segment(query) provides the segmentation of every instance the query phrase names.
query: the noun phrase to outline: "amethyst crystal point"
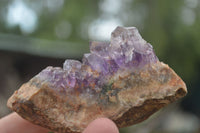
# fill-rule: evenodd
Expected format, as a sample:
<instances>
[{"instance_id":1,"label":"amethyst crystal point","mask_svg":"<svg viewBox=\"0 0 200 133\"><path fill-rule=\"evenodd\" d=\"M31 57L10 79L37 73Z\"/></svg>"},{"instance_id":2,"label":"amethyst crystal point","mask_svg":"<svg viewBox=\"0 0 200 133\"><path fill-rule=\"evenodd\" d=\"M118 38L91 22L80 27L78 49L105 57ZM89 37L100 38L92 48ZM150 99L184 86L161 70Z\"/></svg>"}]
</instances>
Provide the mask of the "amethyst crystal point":
<instances>
[{"instance_id":1,"label":"amethyst crystal point","mask_svg":"<svg viewBox=\"0 0 200 133\"><path fill-rule=\"evenodd\" d=\"M81 69L82 64L81 63L81 62L74 60L65 60L64 64L63 65L63 70L67 72L67 78L65 79L67 82L69 87L71 88L75 87L77 80L77 78L80 78L80 73L79 73Z\"/></svg>"},{"instance_id":2,"label":"amethyst crystal point","mask_svg":"<svg viewBox=\"0 0 200 133\"><path fill-rule=\"evenodd\" d=\"M66 76L66 72L62 70L64 69L57 67L52 68L54 67L48 67L46 68L35 77L41 78L39 79L44 82L48 82L49 84L49 86L53 87L55 89L59 89L65 82Z\"/></svg>"},{"instance_id":3,"label":"amethyst crystal point","mask_svg":"<svg viewBox=\"0 0 200 133\"><path fill-rule=\"evenodd\" d=\"M153 47L143 39L140 35L138 31L135 27L130 27L126 28L122 27L118 27L112 32L111 41L111 46L110 51L111 56L116 62L119 66L125 66L129 68L131 67L129 66L140 67L141 67L145 65L146 64L154 62L154 63L158 60L155 54L154 55Z\"/></svg>"},{"instance_id":4,"label":"amethyst crystal point","mask_svg":"<svg viewBox=\"0 0 200 133\"><path fill-rule=\"evenodd\" d=\"M82 63L81 65L81 62L80 62L76 60L65 60L64 64L63 65L63 70L65 70L69 72L73 72L80 71Z\"/></svg>"},{"instance_id":5,"label":"amethyst crystal point","mask_svg":"<svg viewBox=\"0 0 200 133\"><path fill-rule=\"evenodd\" d=\"M107 74L108 72L108 66L106 60L100 56L99 56L95 54L91 53L92 54L85 54L83 59L83 63L90 66L93 70L98 72L100 73Z\"/></svg>"},{"instance_id":6,"label":"amethyst crystal point","mask_svg":"<svg viewBox=\"0 0 200 133\"><path fill-rule=\"evenodd\" d=\"M112 33L111 38L111 42L92 42L90 45L90 49L91 53L85 54L83 58L82 63L75 60L66 60L63 65L63 69L58 67L48 67L34 77L13 94L8 101L8 107L15 111L24 118L34 123L50 129L59 133L79 133L83 131L92 120L101 117L107 117L111 119L116 123L118 127L123 127L132 125L141 122L146 119L155 112L166 105L184 96L187 92L186 86L179 76L167 65L159 61L154 52L153 47L142 38L135 27L131 27L127 28L123 27L117 27Z\"/></svg>"},{"instance_id":7,"label":"amethyst crystal point","mask_svg":"<svg viewBox=\"0 0 200 133\"><path fill-rule=\"evenodd\" d=\"M108 42L101 42L93 41L92 43L91 41L90 48L91 53L94 53L102 57L108 58L109 56L109 52L111 51L108 50L110 43Z\"/></svg>"}]
</instances>

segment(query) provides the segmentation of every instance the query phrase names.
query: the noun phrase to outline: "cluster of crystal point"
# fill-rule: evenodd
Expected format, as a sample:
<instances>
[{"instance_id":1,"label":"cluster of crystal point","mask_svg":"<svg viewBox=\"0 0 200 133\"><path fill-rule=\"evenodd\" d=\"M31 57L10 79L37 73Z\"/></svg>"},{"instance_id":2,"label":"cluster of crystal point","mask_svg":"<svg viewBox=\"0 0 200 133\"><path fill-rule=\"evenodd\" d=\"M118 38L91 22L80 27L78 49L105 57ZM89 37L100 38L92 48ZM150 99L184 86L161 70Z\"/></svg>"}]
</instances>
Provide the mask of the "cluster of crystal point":
<instances>
[{"instance_id":1,"label":"cluster of crystal point","mask_svg":"<svg viewBox=\"0 0 200 133\"><path fill-rule=\"evenodd\" d=\"M28 82L22 85L8 100L8 107L15 111L24 118L34 123L50 129L59 133L81 133L87 126L91 122L97 118L106 117L114 121L119 128L129 126L143 121L155 112L166 105L186 95L187 91L185 84L177 74L167 65L159 61L155 54L151 45L142 39L137 29L133 27L129 28L117 27L112 33L111 42L92 42L90 46L90 53L84 55L82 62L74 60L66 60L64 63L63 68L57 67L48 67L34 77Z\"/></svg>"},{"instance_id":2,"label":"cluster of crystal point","mask_svg":"<svg viewBox=\"0 0 200 133\"><path fill-rule=\"evenodd\" d=\"M110 42L91 42L90 47L90 53L84 54L83 58L82 63L76 60L66 60L64 63L63 68L58 68L48 67L41 72L38 76L41 79L48 80L49 85L61 92L73 90L75 88L81 91L85 88L99 89L100 88L109 81L109 78L114 76L117 72L122 71L131 71L131 72L139 70L147 64L154 63L158 60L153 50L152 46L143 39L135 27L127 27L129 28L121 27L117 27L112 33Z\"/></svg>"}]
</instances>

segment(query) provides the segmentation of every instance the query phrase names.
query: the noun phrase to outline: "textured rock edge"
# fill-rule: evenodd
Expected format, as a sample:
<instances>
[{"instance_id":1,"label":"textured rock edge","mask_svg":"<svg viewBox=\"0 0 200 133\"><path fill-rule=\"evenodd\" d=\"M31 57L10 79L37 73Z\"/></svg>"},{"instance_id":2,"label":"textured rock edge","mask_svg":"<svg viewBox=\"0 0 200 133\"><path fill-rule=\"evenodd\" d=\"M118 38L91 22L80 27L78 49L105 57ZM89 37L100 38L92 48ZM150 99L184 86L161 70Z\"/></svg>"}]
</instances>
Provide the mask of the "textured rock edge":
<instances>
[{"instance_id":1,"label":"textured rock edge","mask_svg":"<svg viewBox=\"0 0 200 133\"><path fill-rule=\"evenodd\" d=\"M186 95L186 91L182 88L178 88L174 96L168 96L163 99L149 99L144 102L141 106L133 107L131 108L127 111L119 118L117 120L113 120L119 128L124 126L125 125L127 126L139 123L145 120L151 116L154 113L165 106L169 104ZM39 125L41 124L36 122L39 120L40 120L44 122L45 123L50 120L40 111L36 112L34 109L34 105L30 102L26 101L26 102L18 100L20 101L16 102L11 103L11 102L12 101L8 102L8 106L15 111L21 116L25 119L30 121L35 124ZM71 130L63 125L63 128L59 126L61 126L58 122L58 129L55 129L56 122L55 125L51 126L42 125L42 126L55 131L62 132L77 133L81 133L79 132L75 132ZM124 123L122 122L126 121L126 123ZM136 118L134 119L131 118Z\"/></svg>"},{"instance_id":2,"label":"textured rock edge","mask_svg":"<svg viewBox=\"0 0 200 133\"><path fill-rule=\"evenodd\" d=\"M53 97L51 91L46 87L48 90L47 92L44 85L42 88L37 88L37 84L35 88L29 84L24 84L19 90L14 93L8 101L8 107L10 108L19 114L19 115L35 124L37 124L50 129L54 131L63 132L76 133L76 131L79 132L79 130L72 130L64 125L58 122L52 121L42 112L34 106L30 99L43 91L44 95L42 96ZM186 87L184 83L178 76L175 72L166 65L164 63L164 66L172 72L175 76L176 77L174 81L175 87L170 93L170 95L165 95L161 98L148 98L142 103L134 106L130 108L126 111L124 111L122 115L118 117L115 117L118 119L111 118L117 125L119 128L139 123L146 119L161 108L170 103L175 101L180 98L186 95L187 91ZM56 97L55 98L57 101Z\"/></svg>"},{"instance_id":3,"label":"textured rock edge","mask_svg":"<svg viewBox=\"0 0 200 133\"><path fill-rule=\"evenodd\" d=\"M149 99L145 100L145 102L140 106L133 107L131 108L121 116L121 117L114 121L117 125L120 129L120 127L124 127L124 123L121 121L126 121L126 126L128 126L139 123L147 119L154 113L160 109L182 97L186 95L187 92L182 88L178 88L174 96L168 96L162 99ZM135 119L129 119L131 118L137 118ZM146 113L147 112L149 113ZM143 115L144 114L146 115ZM140 117L141 116L143 117Z\"/></svg>"}]
</instances>

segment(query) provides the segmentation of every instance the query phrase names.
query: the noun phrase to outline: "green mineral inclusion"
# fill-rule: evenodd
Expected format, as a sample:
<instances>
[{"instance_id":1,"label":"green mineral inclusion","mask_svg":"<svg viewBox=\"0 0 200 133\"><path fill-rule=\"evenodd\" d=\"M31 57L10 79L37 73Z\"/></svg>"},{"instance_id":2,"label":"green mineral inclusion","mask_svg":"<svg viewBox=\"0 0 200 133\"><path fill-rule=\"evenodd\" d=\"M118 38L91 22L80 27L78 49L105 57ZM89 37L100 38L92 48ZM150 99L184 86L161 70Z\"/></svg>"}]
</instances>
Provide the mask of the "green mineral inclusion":
<instances>
[{"instance_id":1,"label":"green mineral inclusion","mask_svg":"<svg viewBox=\"0 0 200 133\"><path fill-rule=\"evenodd\" d=\"M108 91L112 89L113 82L112 82L108 84L103 86L102 88L102 92L101 90L102 94L106 94Z\"/></svg>"}]
</instances>

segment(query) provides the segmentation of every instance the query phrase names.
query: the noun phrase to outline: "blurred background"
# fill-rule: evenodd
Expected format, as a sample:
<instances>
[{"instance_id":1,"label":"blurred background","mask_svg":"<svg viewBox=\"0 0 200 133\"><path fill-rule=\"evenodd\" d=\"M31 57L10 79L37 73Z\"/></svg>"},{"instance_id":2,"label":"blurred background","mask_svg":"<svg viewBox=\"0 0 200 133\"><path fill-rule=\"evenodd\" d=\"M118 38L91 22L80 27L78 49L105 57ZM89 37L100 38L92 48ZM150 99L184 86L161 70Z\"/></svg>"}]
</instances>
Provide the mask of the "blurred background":
<instances>
[{"instance_id":1,"label":"blurred background","mask_svg":"<svg viewBox=\"0 0 200 133\"><path fill-rule=\"evenodd\" d=\"M188 95L181 100L165 108L154 115L146 121L140 124L126 128L120 129L120 133L196 133L200 132L200 65L200 1L198 0L115 0L41 0L2 0L0 3L0 90L0 118L11 112L6 106L7 100L15 90L19 88L21 84L27 81L47 66L62 66L63 60L71 58L81 60L83 53L89 52L89 40L108 41L110 38L110 33L118 26L134 26L138 28L144 39L152 44L159 59L165 63L169 64L186 83L188 90Z\"/></svg>"}]
</instances>

